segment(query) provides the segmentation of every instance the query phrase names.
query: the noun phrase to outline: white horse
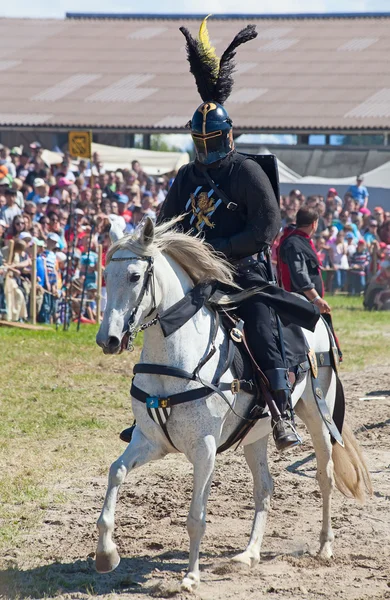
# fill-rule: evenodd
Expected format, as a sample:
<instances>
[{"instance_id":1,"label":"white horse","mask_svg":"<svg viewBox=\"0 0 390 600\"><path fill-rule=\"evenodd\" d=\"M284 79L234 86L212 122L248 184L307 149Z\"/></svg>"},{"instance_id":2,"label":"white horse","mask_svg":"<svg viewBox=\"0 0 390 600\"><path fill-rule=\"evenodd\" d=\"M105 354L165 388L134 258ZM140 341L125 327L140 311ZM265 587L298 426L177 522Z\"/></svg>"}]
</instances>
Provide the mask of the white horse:
<instances>
[{"instance_id":1,"label":"white horse","mask_svg":"<svg viewBox=\"0 0 390 600\"><path fill-rule=\"evenodd\" d=\"M193 466L193 490L187 525L190 541L189 568L182 582L182 590L193 591L199 584L199 547L205 530L207 501L212 480L217 449L233 433L253 398L249 393L240 392L236 395L226 392L234 412L217 393L173 407L166 422L171 444L161 428L149 415L143 402L132 398L132 407L137 424L131 441L122 455L111 465L107 492L98 524L99 538L96 556L96 569L100 572L108 572L116 568L120 560L112 535L114 530L114 516L118 491L129 471L173 452L184 453ZM198 238L172 231L167 224L155 227L149 219L136 235L123 237L122 232L110 231L113 242L108 254L105 275L107 286L107 306L96 340L105 353L118 354L128 343L128 320L136 327L172 306L199 282L213 280L232 283L232 268ZM351 430L345 426L343 430L344 447L338 444L333 445L316 405L309 377L307 373L292 393L295 411L307 426L313 442L317 461L317 476L323 499L323 514L319 554L326 558L332 557L331 498L334 481L341 492L362 502L366 492L371 493L370 477L356 441ZM145 330L141 362L172 366L192 372L207 351L212 323L212 312L206 305L169 337L164 337L161 328L155 319L148 322L154 324ZM255 513L250 539L246 550L233 559L251 567L258 563L273 486L267 463L267 442L271 427L269 418L260 419L244 441L244 454L253 476ZM169 376L142 373L135 376L136 386L153 397L166 397L198 387L199 383ZM215 340L216 352L201 370L202 379L212 381L221 359L226 355L228 342L226 332L220 327ZM318 377L331 414L335 399L336 377L331 367L322 367ZM309 346L317 352L329 352L330 346L328 334L323 323L319 322L314 333L304 330ZM231 382L234 377L229 369L220 381ZM150 268L152 258L154 266L154 274Z\"/></svg>"}]
</instances>

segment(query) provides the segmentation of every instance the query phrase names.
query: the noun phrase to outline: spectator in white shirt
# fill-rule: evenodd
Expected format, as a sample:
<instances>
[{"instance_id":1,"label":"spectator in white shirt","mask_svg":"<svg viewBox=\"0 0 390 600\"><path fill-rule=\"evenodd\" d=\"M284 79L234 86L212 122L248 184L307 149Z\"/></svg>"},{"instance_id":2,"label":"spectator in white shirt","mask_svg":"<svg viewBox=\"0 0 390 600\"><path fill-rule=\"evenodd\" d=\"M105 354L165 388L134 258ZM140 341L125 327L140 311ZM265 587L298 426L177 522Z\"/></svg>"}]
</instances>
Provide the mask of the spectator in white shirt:
<instances>
[{"instance_id":1,"label":"spectator in white shirt","mask_svg":"<svg viewBox=\"0 0 390 600\"><path fill-rule=\"evenodd\" d=\"M0 214L1 219L5 221L9 227L13 221L14 217L18 216L22 214L21 210L16 203L17 192L9 186L4 192L6 199L6 204L1 210L1 216Z\"/></svg>"}]
</instances>

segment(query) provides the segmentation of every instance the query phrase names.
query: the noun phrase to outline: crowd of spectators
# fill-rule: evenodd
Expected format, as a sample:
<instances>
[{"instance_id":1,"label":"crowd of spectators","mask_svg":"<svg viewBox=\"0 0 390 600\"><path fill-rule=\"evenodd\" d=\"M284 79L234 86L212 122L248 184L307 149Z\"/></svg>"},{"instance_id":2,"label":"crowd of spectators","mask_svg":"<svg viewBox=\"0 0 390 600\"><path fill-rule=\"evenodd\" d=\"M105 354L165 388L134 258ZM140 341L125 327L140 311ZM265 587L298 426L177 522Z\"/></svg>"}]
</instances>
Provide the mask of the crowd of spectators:
<instances>
[{"instance_id":1,"label":"crowd of spectators","mask_svg":"<svg viewBox=\"0 0 390 600\"><path fill-rule=\"evenodd\" d=\"M133 161L130 168L113 171L106 170L96 152L91 162L82 160L76 163L66 154L61 164L50 166L44 162L42 146L37 142L30 145L28 151L18 147L10 149L0 145L0 318L11 321L24 321L29 319L32 263L34 245L37 253L36 269L37 275L37 320L41 323L60 323L67 319L76 320L81 312L81 321L96 322L96 307L98 255L98 245L102 244L103 262L109 245L110 222L118 220L126 232L132 232L145 215L155 218L166 195L169 184L169 177L152 177L146 174L138 161ZM104 309L105 291L103 279L102 310Z\"/></svg>"},{"instance_id":2,"label":"crowd of spectators","mask_svg":"<svg viewBox=\"0 0 390 600\"><path fill-rule=\"evenodd\" d=\"M17 147L10 149L0 145L0 319L12 321L27 321L30 316L30 299L33 249L37 254L36 268L37 280L37 321L43 323L59 323L80 318L85 322L96 322L97 292L98 246L102 246L103 265L110 242L109 231L111 222L117 220L126 232L131 233L146 215L155 219L173 180L167 176L152 177L146 174L137 160L128 169L106 170L98 154L94 154L91 162L83 160L75 162L65 153L61 164L51 165L45 164L42 146L36 141L27 150ZM383 296L373 295L373 301L379 309L385 304L390 284L390 215L377 205L371 212L368 207L368 192L359 177L356 186L352 186L341 200L335 188L329 189L327 197L311 196L307 198L298 190L292 190L288 197L281 197L282 222L284 227L294 223L296 213L303 204L318 209L320 216L315 244L321 258L324 278L328 291L361 294L369 282L374 282ZM105 291L103 278L101 307L104 311Z\"/></svg>"},{"instance_id":3,"label":"crowd of spectators","mask_svg":"<svg viewBox=\"0 0 390 600\"><path fill-rule=\"evenodd\" d=\"M292 190L288 197L281 197L282 227L289 226L295 222L296 213L304 205L314 208L319 212L320 216L314 242L322 264L323 276L326 290L331 293L345 292L351 295L361 295L368 288L368 282L380 280L381 295L371 301L375 303L377 308L382 308L384 303L390 299L388 292L390 288L390 215L380 206L375 206L371 211L368 207L368 190L363 184L363 178L358 175L356 185L350 186L342 199L335 188L330 188L326 197L315 195L306 198L299 190Z\"/></svg>"}]
</instances>

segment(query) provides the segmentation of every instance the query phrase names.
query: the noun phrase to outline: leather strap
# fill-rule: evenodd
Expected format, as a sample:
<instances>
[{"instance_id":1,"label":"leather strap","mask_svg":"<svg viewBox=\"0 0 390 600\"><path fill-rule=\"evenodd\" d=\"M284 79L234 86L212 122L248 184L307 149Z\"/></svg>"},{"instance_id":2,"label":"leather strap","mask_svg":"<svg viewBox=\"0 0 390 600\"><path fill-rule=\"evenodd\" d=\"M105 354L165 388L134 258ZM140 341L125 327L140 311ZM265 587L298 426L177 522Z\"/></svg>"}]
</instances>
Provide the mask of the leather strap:
<instances>
[{"instance_id":1,"label":"leather strap","mask_svg":"<svg viewBox=\"0 0 390 600\"><path fill-rule=\"evenodd\" d=\"M230 200L227 196L223 191L224 190L219 189L209 174L207 170L204 170L203 173L208 183L212 188L215 193L218 197L225 204L228 209L234 211L237 209L238 205Z\"/></svg>"},{"instance_id":2,"label":"leather strap","mask_svg":"<svg viewBox=\"0 0 390 600\"><path fill-rule=\"evenodd\" d=\"M263 397L268 407L273 420L279 420L281 416L280 412L270 391L270 385L268 379L255 360L244 335L242 342L248 355L250 359L259 384L259 392ZM225 311L225 315L227 319L234 323L234 321L230 315Z\"/></svg>"},{"instance_id":3,"label":"leather strap","mask_svg":"<svg viewBox=\"0 0 390 600\"><path fill-rule=\"evenodd\" d=\"M224 373L229 369L230 369L233 363L236 346L229 332L228 333L228 352L226 360L223 367L221 375L218 379L218 383ZM235 323L235 328L244 336L244 320L240 320Z\"/></svg>"},{"instance_id":4,"label":"leather strap","mask_svg":"<svg viewBox=\"0 0 390 600\"><path fill-rule=\"evenodd\" d=\"M172 395L166 398L158 397L159 405L155 408L168 408L183 403L208 397L215 392L211 390L207 390L203 387ZM132 382L132 384L130 392L133 397L146 404L148 399L152 395L142 390Z\"/></svg>"},{"instance_id":5,"label":"leather strap","mask_svg":"<svg viewBox=\"0 0 390 600\"><path fill-rule=\"evenodd\" d=\"M322 390L319 383L318 379L313 376L313 373L311 379L313 393L318 409L325 424L329 432L334 440L344 447L344 443L336 425L333 420L328 407Z\"/></svg>"},{"instance_id":6,"label":"leather strap","mask_svg":"<svg viewBox=\"0 0 390 600\"><path fill-rule=\"evenodd\" d=\"M171 395L165 398L161 397L154 397L149 393L142 390L133 383L130 390L131 396L144 403L147 404L148 398L156 398L158 401L158 405L153 408L168 408L191 401L206 398L214 393L216 389L201 387ZM240 389L249 393L253 391L253 383L245 380L234 380L239 384ZM218 387L218 392L227 392L231 391L232 383L220 383Z\"/></svg>"},{"instance_id":7,"label":"leather strap","mask_svg":"<svg viewBox=\"0 0 390 600\"><path fill-rule=\"evenodd\" d=\"M216 352L215 341L218 333L220 322L220 317L218 311L214 311L214 318L212 321L211 330L209 339L209 343L204 357L200 360L197 366L194 371L194 377L198 376L199 372L203 368Z\"/></svg>"},{"instance_id":8,"label":"leather strap","mask_svg":"<svg viewBox=\"0 0 390 600\"><path fill-rule=\"evenodd\" d=\"M134 374L140 374L138 373L149 374L164 375L183 379L194 380L193 373L184 370L177 367L175 367L157 364L143 363L139 363L135 365L133 370Z\"/></svg>"},{"instance_id":9,"label":"leather strap","mask_svg":"<svg viewBox=\"0 0 390 600\"><path fill-rule=\"evenodd\" d=\"M228 449L235 444L237 444L236 450L241 442L247 434L253 427L257 420L268 417L268 412L264 411L262 407L259 406L256 401L250 410L248 416L248 421L244 421L240 423L238 427L226 441L225 443L220 446L217 450L218 454L223 452Z\"/></svg>"}]
</instances>

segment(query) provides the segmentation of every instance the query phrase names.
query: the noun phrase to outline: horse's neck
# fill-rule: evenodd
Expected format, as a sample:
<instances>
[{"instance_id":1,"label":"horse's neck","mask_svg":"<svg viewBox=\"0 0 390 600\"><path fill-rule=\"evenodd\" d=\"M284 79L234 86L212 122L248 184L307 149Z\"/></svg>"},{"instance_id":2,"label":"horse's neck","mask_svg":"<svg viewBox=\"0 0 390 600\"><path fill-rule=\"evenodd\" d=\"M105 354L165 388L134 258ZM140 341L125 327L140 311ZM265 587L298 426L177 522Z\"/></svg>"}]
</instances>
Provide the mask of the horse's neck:
<instances>
[{"instance_id":1,"label":"horse's neck","mask_svg":"<svg viewBox=\"0 0 390 600\"><path fill-rule=\"evenodd\" d=\"M211 314L207 309L203 308L192 318L175 332L165 339L158 324L146 330L144 336L144 344L140 362L146 362L178 366L183 369L192 371L195 367L206 350L209 338ZM172 260L168 257L160 256L156 265L156 282L161 296L161 300L158 307L158 312L161 313L183 298L186 293L194 286L187 273Z\"/></svg>"}]
</instances>

